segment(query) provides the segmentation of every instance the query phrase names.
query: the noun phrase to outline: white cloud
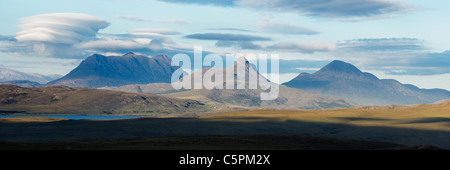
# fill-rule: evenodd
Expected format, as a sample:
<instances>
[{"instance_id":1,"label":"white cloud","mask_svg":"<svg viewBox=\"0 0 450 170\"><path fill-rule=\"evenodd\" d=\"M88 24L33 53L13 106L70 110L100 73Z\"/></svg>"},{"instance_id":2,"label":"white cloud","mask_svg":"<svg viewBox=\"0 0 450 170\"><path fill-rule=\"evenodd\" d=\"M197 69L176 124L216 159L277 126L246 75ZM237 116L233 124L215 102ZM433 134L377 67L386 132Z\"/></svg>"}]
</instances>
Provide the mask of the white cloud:
<instances>
[{"instance_id":1,"label":"white cloud","mask_svg":"<svg viewBox=\"0 0 450 170\"><path fill-rule=\"evenodd\" d=\"M134 38L133 40L141 44L146 45L150 44L150 43L152 40L153 39L143 38Z\"/></svg>"},{"instance_id":2,"label":"white cloud","mask_svg":"<svg viewBox=\"0 0 450 170\"><path fill-rule=\"evenodd\" d=\"M20 19L21 23L18 27L22 30L17 32L15 37L3 37L0 41L0 51L7 52L12 55L21 56L39 56L59 58L77 58L83 56L84 52L76 47L79 43L95 39L99 30L107 27L110 23L98 17L85 14L75 13L52 13L48 14L44 14L27 17Z\"/></svg>"},{"instance_id":3,"label":"white cloud","mask_svg":"<svg viewBox=\"0 0 450 170\"><path fill-rule=\"evenodd\" d=\"M159 28L153 28L131 29L128 33L120 34L99 33L99 30L108 27L110 23L101 18L85 14L75 13L51 13L38 15L22 18L19 27L21 31L17 32L16 36L4 35L0 35L0 51L5 52L15 56L35 56L59 58L83 58L92 53L122 53L132 51L149 55L157 52L167 50L167 44L175 44L168 35L181 34L175 30Z\"/></svg>"},{"instance_id":4,"label":"white cloud","mask_svg":"<svg viewBox=\"0 0 450 170\"><path fill-rule=\"evenodd\" d=\"M163 41L165 43L173 43L173 41L167 36L159 33L151 32L131 32L128 34L132 37L139 38L156 39Z\"/></svg>"},{"instance_id":5,"label":"white cloud","mask_svg":"<svg viewBox=\"0 0 450 170\"><path fill-rule=\"evenodd\" d=\"M132 40L123 40L107 37L105 38L81 43L77 46L81 49L96 50L106 51L111 50L115 51L118 50L133 50L145 48L146 47L142 44Z\"/></svg>"},{"instance_id":6,"label":"white cloud","mask_svg":"<svg viewBox=\"0 0 450 170\"><path fill-rule=\"evenodd\" d=\"M22 24L18 26L23 31L18 32L15 38L20 42L34 41L35 42L46 42L55 43L70 44L80 42L85 40L89 38L95 37L97 33L100 29L106 28L110 23L100 18L93 16L84 14L74 13L51 13L49 14L44 14L23 18L21 20Z\"/></svg>"}]
</instances>

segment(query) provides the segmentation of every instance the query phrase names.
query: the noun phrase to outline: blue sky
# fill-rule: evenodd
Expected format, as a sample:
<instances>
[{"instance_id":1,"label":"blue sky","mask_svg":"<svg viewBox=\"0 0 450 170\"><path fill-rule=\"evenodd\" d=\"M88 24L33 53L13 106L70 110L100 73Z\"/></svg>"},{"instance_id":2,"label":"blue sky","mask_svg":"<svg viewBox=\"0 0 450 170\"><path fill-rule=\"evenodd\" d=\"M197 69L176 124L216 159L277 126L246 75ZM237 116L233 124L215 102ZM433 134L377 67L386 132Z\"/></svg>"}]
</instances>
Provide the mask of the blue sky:
<instances>
[{"instance_id":1,"label":"blue sky","mask_svg":"<svg viewBox=\"0 0 450 170\"><path fill-rule=\"evenodd\" d=\"M117 55L130 51L149 56L165 53L171 55L182 52L191 52L194 45L200 45L208 52L229 53L234 52L280 54L281 81L286 81L301 72L313 72L333 60L337 59L352 63L364 71L371 72L381 78L394 78L403 83L409 83L425 88L442 88L450 90L450 51L450 32L450 22L446 21L450 13L450 2L433 0L424 1L414 0L319 0L315 1L303 0L241 0L219 1L197 0L68 0L1 0L0 5L0 66L21 71L45 74L66 74L80 63L86 57L94 53Z\"/></svg>"}]
</instances>

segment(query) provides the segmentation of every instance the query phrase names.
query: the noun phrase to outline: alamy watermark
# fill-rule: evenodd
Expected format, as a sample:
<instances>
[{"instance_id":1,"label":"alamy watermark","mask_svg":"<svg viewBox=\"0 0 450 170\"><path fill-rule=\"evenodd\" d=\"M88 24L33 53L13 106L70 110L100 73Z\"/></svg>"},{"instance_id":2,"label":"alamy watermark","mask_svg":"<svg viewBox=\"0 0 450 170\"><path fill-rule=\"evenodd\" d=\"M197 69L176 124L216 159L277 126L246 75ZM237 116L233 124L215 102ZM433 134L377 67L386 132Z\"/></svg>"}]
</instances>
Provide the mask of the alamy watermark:
<instances>
[{"instance_id":1,"label":"alamy watermark","mask_svg":"<svg viewBox=\"0 0 450 170\"><path fill-rule=\"evenodd\" d=\"M202 46L195 46L194 51L193 66L189 55L181 53L174 55L172 59L172 66L177 66L181 67L172 74L171 83L173 88L178 90L183 89L225 89L229 90L236 89L261 89L260 100L274 100L278 98L279 90L279 84L274 82L279 82L279 54L273 54L269 55L265 54L257 54L249 53L244 55L239 53L235 54L225 54L225 64L221 55L212 53L203 57ZM186 71L194 73L194 68L204 68L205 66L210 68L195 72L193 75L189 75ZM261 75L269 76L271 81L269 81ZM253 61L253 63L257 63L257 66L251 64L247 61ZM269 67L270 69L270 73L268 73ZM270 67L267 66L270 62Z\"/></svg>"}]
</instances>

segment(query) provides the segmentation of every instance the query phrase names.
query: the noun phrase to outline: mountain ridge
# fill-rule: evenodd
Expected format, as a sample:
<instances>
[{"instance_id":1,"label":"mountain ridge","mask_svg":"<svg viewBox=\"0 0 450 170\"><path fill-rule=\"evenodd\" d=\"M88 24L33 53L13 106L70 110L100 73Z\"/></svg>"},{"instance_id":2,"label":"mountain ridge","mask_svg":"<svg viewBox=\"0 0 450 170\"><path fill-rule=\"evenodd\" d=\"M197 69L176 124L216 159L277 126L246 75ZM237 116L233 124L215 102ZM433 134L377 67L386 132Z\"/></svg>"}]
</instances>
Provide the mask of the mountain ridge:
<instances>
[{"instance_id":1,"label":"mountain ridge","mask_svg":"<svg viewBox=\"0 0 450 170\"><path fill-rule=\"evenodd\" d=\"M189 76L183 77L178 83L182 81L186 81L192 85L191 87L200 82L195 82L194 78L196 74L201 74L206 75L214 71L223 72L223 82L214 83L214 87L220 87L223 89L215 89L210 90L203 88L165 94L165 96L186 99L190 99L197 100L201 102L221 106L252 108L285 109L292 109L296 110L301 109L314 109L337 108L345 108L354 107L357 105L339 98L317 94L315 93L291 88L271 82L257 71L255 66L253 65L244 58L240 58L234 65L227 68L218 68L214 67L210 68L206 68L195 72ZM273 100L261 100L261 94L268 91L263 89L263 87L270 87L269 91L274 90L278 90L278 97ZM234 79L234 89L228 89L227 87L231 82L226 81L226 69L230 69L230 68L235 70L233 75ZM265 82L261 84L258 83L259 87L255 89L250 88L250 80L256 80L259 82ZM237 69L240 64L244 64L245 75L237 74ZM239 89L237 84L241 84L245 85L244 89Z\"/></svg>"},{"instance_id":2,"label":"mountain ridge","mask_svg":"<svg viewBox=\"0 0 450 170\"><path fill-rule=\"evenodd\" d=\"M71 87L82 87L95 88L107 86L112 86L116 87L131 84L165 83L170 82L172 73L180 67L171 66L171 59L166 55L159 55L151 58L146 56L139 55L129 52L122 56L106 56L99 54L94 54L86 58L79 66L63 77L57 80L48 83L47 85L63 85Z\"/></svg>"},{"instance_id":3,"label":"mountain ridge","mask_svg":"<svg viewBox=\"0 0 450 170\"><path fill-rule=\"evenodd\" d=\"M302 73L293 79L283 84L289 87L296 88L321 94L333 96L349 100L361 105L389 105L391 104L406 105L428 103L433 103L437 101L450 98L450 92L442 89L422 89L410 84L403 84L393 79L380 79L371 73L363 72L353 65L336 59L318 71L312 74L308 73Z\"/></svg>"}]
</instances>

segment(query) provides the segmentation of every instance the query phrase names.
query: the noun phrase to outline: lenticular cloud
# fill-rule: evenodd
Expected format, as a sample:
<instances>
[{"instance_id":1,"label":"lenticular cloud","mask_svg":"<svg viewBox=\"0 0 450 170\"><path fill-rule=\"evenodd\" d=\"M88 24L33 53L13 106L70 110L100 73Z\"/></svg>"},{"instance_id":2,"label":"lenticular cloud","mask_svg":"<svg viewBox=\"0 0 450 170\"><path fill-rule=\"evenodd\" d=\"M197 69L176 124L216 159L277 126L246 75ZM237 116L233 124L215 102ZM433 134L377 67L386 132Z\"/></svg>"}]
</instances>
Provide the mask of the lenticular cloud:
<instances>
[{"instance_id":1,"label":"lenticular cloud","mask_svg":"<svg viewBox=\"0 0 450 170\"><path fill-rule=\"evenodd\" d=\"M100 29L106 28L110 23L100 18L93 16L85 14L73 13L51 13L49 14L45 14L28 17L21 19L22 24L18 26L23 31L18 32L15 38L20 42L26 42L30 41L35 42L41 42L56 43L69 44L78 43L90 38L95 37L97 33Z\"/></svg>"}]
</instances>

